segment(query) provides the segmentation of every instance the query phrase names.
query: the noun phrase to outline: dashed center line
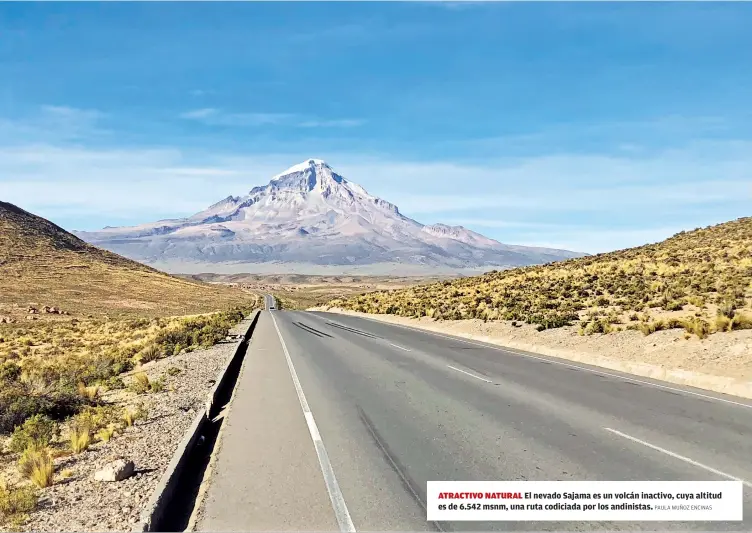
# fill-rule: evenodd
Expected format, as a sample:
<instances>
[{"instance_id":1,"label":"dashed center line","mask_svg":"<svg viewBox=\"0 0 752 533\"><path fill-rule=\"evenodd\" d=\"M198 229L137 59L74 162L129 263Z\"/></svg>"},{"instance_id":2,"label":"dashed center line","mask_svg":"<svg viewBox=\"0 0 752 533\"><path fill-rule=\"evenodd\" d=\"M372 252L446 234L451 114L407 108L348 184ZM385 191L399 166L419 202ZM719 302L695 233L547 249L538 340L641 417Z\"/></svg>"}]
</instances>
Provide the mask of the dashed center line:
<instances>
[{"instance_id":1,"label":"dashed center line","mask_svg":"<svg viewBox=\"0 0 752 533\"><path fill-rule=\"evenodd\" d=\"M492 381L476 375L472 373L466 371L455 367L450 365L447 365L447 367L454 370L465 374L477 379L488 383L492 383Z\"/></svg>"},{"instance_id":2,"label":"dashed center line","mask_svg":"<svg viewBox=\"0 0 752 533\"><path fill-rule=\"evenodd\" d=\"M420 333L427 334L485 348L518 355L543 362L588 372L621 380L640 384L702 398L734 405L752 410L752 404L739 402L728 399L670 386L610 372L596 368L592 368L571 364L552 358L537 356L527 352L498 345L476 342L461 337L448 335L429 330L406 325L382 321L368 317L358 316L359 318L384 325L393 326Z\"/></svg>"},{"instance_id":3,"label":"dashed center line","mask_svg":"<svg viewBox=\"0 0 752 533\"><path fill-rule=\"evenodd\" d=\"M387 341L388 343L389 344L394 347L402 350L410 352L411 350L407 348L403 347Z\"/></svg>"}]
</instances>

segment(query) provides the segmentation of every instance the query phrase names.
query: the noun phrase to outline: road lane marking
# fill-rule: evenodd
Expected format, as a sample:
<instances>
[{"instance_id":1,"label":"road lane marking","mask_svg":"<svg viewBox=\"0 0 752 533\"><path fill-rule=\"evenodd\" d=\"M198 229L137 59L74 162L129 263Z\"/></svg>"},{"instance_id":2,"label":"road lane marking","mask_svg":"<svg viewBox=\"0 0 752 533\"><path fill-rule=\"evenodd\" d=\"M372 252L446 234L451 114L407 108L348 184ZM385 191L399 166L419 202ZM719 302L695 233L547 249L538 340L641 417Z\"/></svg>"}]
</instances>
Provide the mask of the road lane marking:
<instances>
[{"instance_id":1,"label":"road lane marking","mask_svg":"<svg viewBox=\"0 0 752 533\"><path fill-rule=\"evenodd\" d=\"M390 345L396 348L409 352L412 350L387 341Z\"/></svg>"},{"instance_id":2,"label":"road lane marking","mask_svg":"<svg viewBox=\"0 0 752 533\"><path fill-rule=\"evenodd\" d=\"M516 349L470 341L460 337L447 335L428 330L408 326L355 315L350 315L370 321L434 335L452 340L486 348L507 352L525 357L601 375L607 376L623 380L681 393L700 397L752 409L752 405L704 394L633 378L608 372L567 363L551 358L541 357L517 350Z\"/></svg>"},{"instance_id":3,"label":"road lane marking","mask_svg":"<svg viewBox=\"0 0 752 533\"><path fill-rule=\"evenodd\" d=\"M640 444L670 456L708 471L715 474L732 480L741 482L748 487L752 487L752 483L743 479L721 471L666 449L655 445L611 428L606 427L602 428L621 437Z\"/></svg>"},{"instance_id":4,"label":"road lane marking","mask_svg":"<svg viewBox=\"0 0 752 533\"><path fill-rule=\"evenodd\" d=\"M304 393L285 342L274 317L274 313L269 312L281 343L291 377L297 393L299 400L318 458L326 486L339 527L341 532L355 532L356 530L339 486L318 428Z\"/></svg>"},{"instance_id":5,"label":"road lane marking","mask_svg":"<svg viewBox=\"0 0 752 533\"><path fill-rule=\"evenodd\" d=\"M480 380L484 381L488 383L492 383L492 381L463 370L450 365L447 365L447 367L456 371L463 373Z\"/></svg>"},{"instance_id":6,"label":"road lane marking","mask_svg":"<svg viewBox=\"0 0 752 533\"><path fill-rule=\"evenodd\" d=\"M328 319L327 324L347 331L371 338L383 340L388 344L394 347L404 351L410 352L412 350L393 343L382 337L376 335L372 333L363 331L329 320Z\"/></svg>"}]
</instances>

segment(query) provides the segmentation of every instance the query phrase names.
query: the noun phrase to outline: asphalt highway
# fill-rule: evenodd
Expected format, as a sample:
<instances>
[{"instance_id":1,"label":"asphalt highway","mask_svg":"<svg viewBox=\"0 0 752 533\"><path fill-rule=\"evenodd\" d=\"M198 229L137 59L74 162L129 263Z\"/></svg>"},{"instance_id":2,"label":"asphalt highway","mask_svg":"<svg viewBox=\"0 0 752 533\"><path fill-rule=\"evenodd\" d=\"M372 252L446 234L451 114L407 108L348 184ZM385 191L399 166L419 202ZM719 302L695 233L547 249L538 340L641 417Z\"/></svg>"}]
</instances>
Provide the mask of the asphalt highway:
<instances>
[{"instance_id":1,"label":"asphalt highway","mask_svg":"<svg viewBox=\"0 0 752 533\"><path fill-rule=\"evenodd\" d=\"M752 530L752 402L539 355L507 351L496 346L338 314L273 310L261 312L222 434L199 528L205 531L247 531L578 530ZM426 522L426 482L430 480L699 480L730 480L744 480L745 522L438 522ZM276 307L272 297L266 297L266 308Z\"/></svg>"}]
</instances>

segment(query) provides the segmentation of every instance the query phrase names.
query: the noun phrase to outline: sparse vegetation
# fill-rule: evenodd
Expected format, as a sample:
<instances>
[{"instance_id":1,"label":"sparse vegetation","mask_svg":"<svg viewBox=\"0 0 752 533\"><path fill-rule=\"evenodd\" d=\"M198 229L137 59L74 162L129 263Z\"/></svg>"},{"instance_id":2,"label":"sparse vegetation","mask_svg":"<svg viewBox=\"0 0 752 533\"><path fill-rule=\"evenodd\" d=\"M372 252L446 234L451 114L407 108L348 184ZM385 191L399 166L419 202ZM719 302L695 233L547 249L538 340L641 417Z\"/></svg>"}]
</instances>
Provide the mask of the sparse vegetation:
<instances>
[{"instance_id":1,"label":"sparse vegetation","mask_svg":"<svg viewBox=\"0 0 752 533\"><path fill-rule=\"evenodd\" d=\"M133 379L129 387L131 390L137 394L143 394L151 390L151 384L147 374L143 372L139 372L133 375Z\"/></svg>"},{"instance_id":2,"label":"sparse vegetation","mask_svg":"<svg viewBox=\"0 0 752 533\"><path fill-rule=\"evenodd\" d=\"M143 404L139 404L138 406L134 407L127 407L122 411L121 418L127 428L133 426L136 421L142 419L146 419L148 416L148 412Z\"/></svg>"},{"instance_id":3,"label":"sparse vegetation","mask_svg":"<svg viewBox=\"0 0 752 533\"><path fill-rule=\"evenodd\" d=\"M103 390L124 387L119 375L139 364L194 348L210 346L225 337L229 329L260 302L259 296L232 287L212 285L168 275L117 255L91 246L53 224L7 203L0 202L0 263L4 272L0 279L0 340L0 434L8 434L38 413L58 422L99 403ZM42 297L48 305L37 303Z\"/></svg>"},{"instance_id":4,"label":"sparse vegetation","mask_svg":"<svg viewBox=\"0 0 752 533\"><path fill-rule=\"evenodd\" d=\"M752 217L689 232L682 232L661 243L545 265L490 272L484 275L395 290L366 293L358 296L330 301L328 306L368 313L391 314L408 317L431 317L437 320L459 320L463 319L504 320L534 324L539 331L577 324L582 335L603 334L622 328L614 324L633 322L624 329L638 329L647 335L662 329L683 328L690 334L703 338L716 331L752 328L752 315L747 311L752 301ZM713 319L716 308L719 317Z\"/></svg>"},{"instance_id":5,"label":"sparse vegetation","mask_svg":"<svg viewBox=\"0 0 752 533\"><path fill-rule=\"evenodd\" d=\"M88 423L81 421L74 421L69 429L70 432L69 437L71 450L74 454L78 454L86 450L91 443L92 429Z\"/></svg>"},{"instance_id":6,"label":"sparse vegetation","mask_svg":"<svg viewBox=\"0 0 752 533\"><path fill-rule=\"evenodd\" d=\"M0 485L0 528L22 529L28 515L36 508L37 491L72 476L72 470L67 468L56 474L53 459L66 457L66 463L75 464L94 442L108 443L120 430L149 415L144 404L122 410L133 396L128 390L112 395L113 389L126 389L127 373L155 360L214 344L226 338L231 328L262 301L250 291L171 276L87 244L49 222L0 201L0 295L0 434L10 453L3 453ZM147 380L149 393L165 389L165 379ZM14 479L26 478L20 485L6 486L2 479Z\"/></svg>"},{"instance_id":7,"label":"sparse vegetation","mask_svg":"<svg viewBox=\"0 0 752 533\"><path fill-rule=\"evenodd\" d=\"M16 530L21 527L30 513L36 508L38 497L37 491L31 486L27 485L16 487L10 487L0 480L0 525L7 525Z\"/></svg>"},{"instance_id":8,"label":"sparse vegetation","mask_svg":"<svg viewBox=\"0 0 752 533\"><path fill-rule=\"evenodd\" d=\"M9 448L12 452L20 453L33 446L42 447L46 447L59 433L58 425L48 417L40 414L37 414L27 419L21 426L16 427L11 437Z\"/></svg>"},{"instance_id":9,"label":"sparse vegetation","mask_svg":"<svg viewBox=\"0 0 752 533\"><path fill-rule=\"evenodd\" d=\"M96 434L96 437L103 442L109 442L114 435L115 431L115 426L111 425L105 428L101 428Z\"/></svg>"},{"instance_id":10,"label":"sparse vegetation","mask_svg":"<svg viewBox=\"0 0 752 533\"><path fill-rule=\"evenodd\" d=\"M31 481L37 488L44 488L52 485L54 474L54 467L52 457L49 449L45 446L41 446L33 444L23 451L18 464L20 473Z\"/></svg>"},{"instance_id":11,"label":"sparse vegetation","mask_svg":"<svg viewBox=\"0 0 752 533\"><path fill-rule=\"evenodd\" d=\"M141 321L89 319L74 323L35 323L33 327L26 326L6 325L6 342L0 344L0 433L8 433L34 414L42 414L54 420L62 420L75 414L88 406L97 405L102 389L116 389L124 386L119 375L132 369L141 362L140 356L145 353L169 356L181 351L210 346L226 337L230 329L249 312L249 308L237 308L216 313L186 317L156 318ZM20 355L22 346L29 341L35 347L25 355ZM146 389L157 392L164 383L158 383L154 389Z\"/></svg>"}]
</instances>

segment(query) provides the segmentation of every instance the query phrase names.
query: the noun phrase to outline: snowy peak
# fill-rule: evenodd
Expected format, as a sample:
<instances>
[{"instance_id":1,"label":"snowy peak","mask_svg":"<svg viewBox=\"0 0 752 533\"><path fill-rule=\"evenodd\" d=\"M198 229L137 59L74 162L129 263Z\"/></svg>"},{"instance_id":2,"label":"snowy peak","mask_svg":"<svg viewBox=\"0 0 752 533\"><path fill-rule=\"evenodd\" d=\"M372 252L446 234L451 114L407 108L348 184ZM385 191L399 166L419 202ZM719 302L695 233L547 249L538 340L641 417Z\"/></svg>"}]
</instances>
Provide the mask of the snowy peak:
<instances>
[{"instance_id":1,"label":"snowy peak","mask_svg":"<svg viewBox=\"0 0 752 533\"><path fill-rule=\"evenodd\" d=\"M323 159L309 159L291 167L272 178L268 185L254 188L248 193L253 204L264 198L272 197L272 202L293 203L318 203L332 208L350 211L371 210L375 207L381 210L385 210L400 216L398 208L394 205L370 194L360 185L350 182L332 169Z\"/></svg>"},{"instance_id":2,"label":"snowy peak","mask_svg":"<svg viewBox=\"0 0 752 533\"><path fill-rule=\"evenodd\" d=\"M274 176L271 181L275 181L279 178L292 174L295 174L307 171L307 170L326 169L332 172L332 168L323 160L317 159L309 159L301 163L294 165L281 173Z\"/></svg>"},{"instance_id":3,"label":"snowy peak","mask_svg":"<svg viewBox=\"0 0 752 533\"><path fill-rule=\"evenodd\" d=\"M322 159L308 159L276 175L265 185L254 187L245 196L228 196L200 212L186 218L159 221L132 227L110 228L96 232L78 232L79 236L88 242L132 258L173 271L182 271L186 265L206 272L225 267L250 272L266 264L283 270L285 265L306 265L316 268L405 268L450 270L485 269L541 263L580 255L572 252L505 245L462 227L443 224L424 225L401 214L396 206L368 192L361 186L347 180Z\"/></svg>"}]
</instances>

